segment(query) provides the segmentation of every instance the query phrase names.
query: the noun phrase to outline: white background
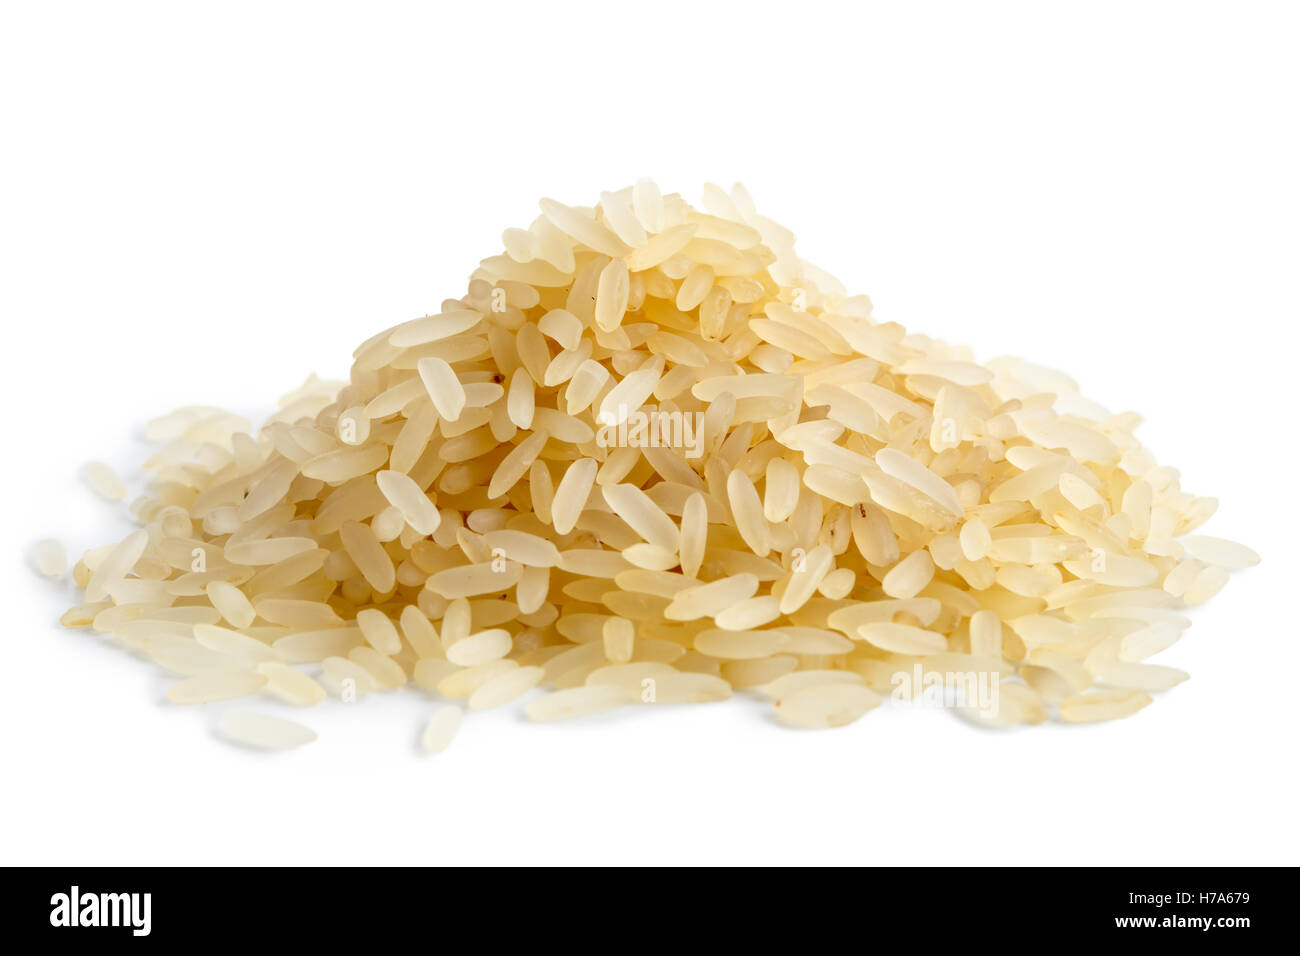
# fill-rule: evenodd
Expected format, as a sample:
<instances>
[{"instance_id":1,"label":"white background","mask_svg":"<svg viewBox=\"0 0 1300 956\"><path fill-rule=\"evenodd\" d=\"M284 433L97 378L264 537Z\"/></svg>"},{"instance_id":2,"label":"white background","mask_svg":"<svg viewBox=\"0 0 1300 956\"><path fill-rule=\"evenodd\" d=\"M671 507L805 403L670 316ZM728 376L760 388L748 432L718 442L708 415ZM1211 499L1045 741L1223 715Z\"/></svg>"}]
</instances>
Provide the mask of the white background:
<instances>
[{"instance_id":1,"label":"white background","mask_svg":"<svg viewBox=\"0 0 1300 956\"><path fill-rule=\"evenodd\" d=\"M4 596L0 855L5 862L54 864L443 863L1297 863L1295 728L1296 366L1300 216L1296 7L1261 3L931 4L749 3L202 4L5 3L0 19L0 314L4 335ZM26 555L34 539L54 534L78 552L129 530L123 511L97 501L75 477L84 459L104 458L138 480L142 422L181 403L216 403L258 416L311 371L342 378L358 341L463 293L466 275L508 227L528 224L542 195L581 204L646 175L696 201L703 183L745 181L763 211L797 231L803 254L875 300L878 317L974 347L981 359L1011 352L1070 371L1099 402L1148 417L1140 435L1192 490L1223 501L1208 531L1251 543L1265 563L1236 577L1163 660L1194 676L1129 722L997 734L973 729L946 713L883 708L847 729L819 734L780 729L759 700L537 727L511 710L471 719L447 753L427 759L415 744L432 702L411 692L307 713L322 739L296 753L265 758L222 745L211 730L220 708L183 710L160 703L166 680L104 639L53 624L74 593L34 577Z\"/></svg>"}]
</instances>

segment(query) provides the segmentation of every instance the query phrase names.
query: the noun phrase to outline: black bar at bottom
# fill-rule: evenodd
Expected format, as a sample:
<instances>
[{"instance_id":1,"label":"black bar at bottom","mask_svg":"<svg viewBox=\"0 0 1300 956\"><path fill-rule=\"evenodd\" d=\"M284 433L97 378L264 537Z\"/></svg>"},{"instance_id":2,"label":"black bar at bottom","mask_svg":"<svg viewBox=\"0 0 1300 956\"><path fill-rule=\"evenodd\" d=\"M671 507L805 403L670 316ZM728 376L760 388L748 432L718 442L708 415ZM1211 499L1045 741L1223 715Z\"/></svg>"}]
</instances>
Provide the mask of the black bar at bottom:
<instances>
[{"instance_id":1,"label":"black bar at bottom","mask_svg":"<svg viewBox=\"0 0 1300 956\"><path fill-rule=\"evenodd\" d=\"M525 893L515 877L431 869L342 869L58 868L9 869L11 891L3 896L7 927L96 942L107 938L247 942L264 934L268 921L300 943L373 943L379 934L414 931L427 919L447 930L466 917L476 923L495 912L499 928L552 925L566 911L625 926L635 937L652 938L676 917L708 921L713 908L729 944L742 926L760 927L817 914L832 932L837 923L856 932L910 927L912 939L994 939L1037 930L1052 931L1054 940L1133 937L1183 939L1196 935L1228 943L1257 929L1283 930L1294 869L1180 868L917 868L821 872L792 868L774 872L673 875L600 873L588 878L577 869L556 880L542 879ZM706 897L695 893L694 884L713 888Z\"/></svg>"}]
</instances>

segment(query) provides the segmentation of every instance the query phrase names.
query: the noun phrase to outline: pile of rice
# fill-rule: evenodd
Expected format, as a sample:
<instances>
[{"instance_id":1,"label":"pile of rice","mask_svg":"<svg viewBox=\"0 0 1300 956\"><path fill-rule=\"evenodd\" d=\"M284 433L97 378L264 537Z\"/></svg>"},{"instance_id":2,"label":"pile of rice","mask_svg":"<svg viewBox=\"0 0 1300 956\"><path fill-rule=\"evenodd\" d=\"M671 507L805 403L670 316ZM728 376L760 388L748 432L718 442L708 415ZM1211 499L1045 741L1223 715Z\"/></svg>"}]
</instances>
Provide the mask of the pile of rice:
<instances>
[{"instance_id":1,"label":"pile of rice","mask_svg":"<svg viewBox=\"0 0 1300 956\"><path fill-rule=\"evenodd\" d=\"M410 683L441 701L424 735L430 751L447 746L463 714L530 696L525 711L536 721L579 716L618 707L722 701L739 689L768 695L782 720L800 727L843 726L875 708L911 675L976 674L997 683L997 710L965 706L970 718L998 725L1114 719L1135 713L1188 675L1146 660L1176 642L1190 621L1178 610L1204 602L1257 556L1238 544L1191 533L1215 512L1216 500L1191 494L1135 440L1136 415L1113 415L1083 397L1069 377L1011 358L977 365L970 352L874 319L870 302L795 256L791 232L756 213L744 188L706 187L702 211L644 181L580 208L545 199L531 226L504 232L505 252L482 261L463 296L361 343L347 384L308 379L259 430L220 409L189 406L150 423L148 437L165 445L145 466L152 484L130 507L141 530L82 556L72 571L86 597L61 622L109 633L179 678L167 694L178 705L266 695L300 706L390 691ZM239 708L221 715L221 731L240 743L278 750L315 739L305 726ZM105 498L122 499L127 489L106 465L91 463L85 477ZM62 549L44 541L35 562L46 575L63 572Z\"/></svg>"}]
</instances>

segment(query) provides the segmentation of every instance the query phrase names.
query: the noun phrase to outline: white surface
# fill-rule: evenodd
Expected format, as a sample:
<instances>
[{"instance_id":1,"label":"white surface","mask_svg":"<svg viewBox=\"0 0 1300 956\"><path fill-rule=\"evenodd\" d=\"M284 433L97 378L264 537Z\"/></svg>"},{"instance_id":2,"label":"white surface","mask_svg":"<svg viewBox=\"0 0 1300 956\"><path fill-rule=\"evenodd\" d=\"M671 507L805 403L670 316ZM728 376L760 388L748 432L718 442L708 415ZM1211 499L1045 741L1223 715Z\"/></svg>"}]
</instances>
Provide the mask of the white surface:
<instances>
[{"instance_id":1,"label":"white surface","mask_svg":"<svg viewBox=\"0 0 1300 956\"><path fill-rule=\"evenodd\" d=\"M1296 7L1281 4L798 4L220 4L6 4L0 14L0 302L5 338L5 606L0 853L6 862L57 864L195 863L1292 863L1297 861L1294 677L1299 663L1294 609L1298 188ZM78 552L129 530L75 476L91 456L131 470L143 459L142 422L181 403L212 403L260 414L311 371L344 376L352 347L378 329L437 308L508 227L527 224L541 195L581 204L646 174L695 200L704 181L745 181L763 211L797 231L803 254L875 299L878 317L974 346L982 359L1009 352L1069 370L1098 401L1148 416L1140 435L1191 489L1223 501L1207 531L1251 543L1265 564L1239 575L1163 658L1194 676L1130 722L996 734L972 729L946 713L882 709L843 731L799 734L774 725L758 701L535 727L513 711L468 719L449 751L427 759L415 747L433 703L412 693L301 714L321 739L295 754L259 756L225 746L213 731L220 708L180 709L161 704L165 679L103 639L52 624L73 594L34 578L25 552L48 533Z\"/></svg>"}]
</instances>

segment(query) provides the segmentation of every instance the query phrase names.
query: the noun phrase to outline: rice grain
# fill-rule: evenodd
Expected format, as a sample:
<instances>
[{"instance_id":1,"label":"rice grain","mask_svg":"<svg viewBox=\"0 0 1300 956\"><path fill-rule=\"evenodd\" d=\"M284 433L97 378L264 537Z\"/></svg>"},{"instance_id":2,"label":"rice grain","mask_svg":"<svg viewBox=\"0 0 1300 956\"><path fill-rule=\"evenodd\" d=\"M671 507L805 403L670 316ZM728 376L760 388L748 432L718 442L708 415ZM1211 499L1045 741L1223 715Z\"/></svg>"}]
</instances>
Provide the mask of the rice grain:
<instances>
[{"instance_id":1,"label":"rice grain","mask_svg":"<svg viewBox=\"0 0 1300 956\"><path fill-rule=\"evenodd\" d=\"M89 461L83 467L83 474L88 484L94 492L107 501L114 502L123 500L127 494L127 489L123 481L111 467L102 462L96 461Z\"/></svg>"},{"instance_id":2,"label":"rice grain","mask_svg":"<svg viewBox=\"0 0 1300 956\"><path fill-rule=\"evenodd\" d=\"M453 705L447 705L435 712L426 725L421 738L421 743L424 750L430 753L441 753L449 746L459 729L463 713L460 708Z\"/></svg>"},{"instance_id":3,"label":"rice grain","mask_svg":"<svg viewBox=\"0 0 1300 956\"><path fill-rule=\"evenodd\" d=\"M999 711L963 706L967 718L998 728L1060 719L1078 723L1130 715L1187 674L1147 659L1173 646L1189 624L1179 610L1208 600L1259 556L1242 545L1199 533L1218 501L1193 495L1136 440L1136 415L1113 415L1082 396L1073 378L1013 358L976 362L970 350L876 319L872 305L796 255L791 232L758 214L743 187L706 186L702 210L644 180L586 208L542 199L540 218L503 234L504 253L483 258L460 297L363 340L345 383L308 378L257 431L239 416L199 405L151 421L146 434L165 444L143 467L150 486L128 508L140 530L74 560L70 578L86 595L60 621L105 632L183 680L167 693L177 703L217 700L259 691L299 707L320 702L328 689L350 701L412 682L422 691L465 700L471 712L505 705L544 685L523 710L537 721L584 715L624 705L723 701L737 688L766 687L781 720L800 727L837 727L864 715L910 669L996 676ZM310 731L235 710L219 726L232 741L274 749L311 739ZM122 501L127 488L103 463L88 464L83 476L102 497ZM435 752L452 739L461 709L436 712L422 739ZM36 570L56 577L69 563L54 541L34 548Z\"/></svg>"},{"instance_id":4,"label":"rice grain","mask_svg":"<svg viewBox=\"0 0 1300 956\"><path fill-rule=\"evenodd\" d=\"M44 539L36 544L33 550L33 560L39 573L46 577L56 577L64 573L67 568L67 558L66 553L61 543L53 539Z\"/></svg>"},{"instance_id":5,"label":"rice grain","mask_svg":"<svg viewBox=\"0 0 1300 956\"><path fill-rule=\"evenodd\" d=\"M314 741L317 735L308 728L293 722L247 710L232 710L223 714L219 720L218 727L221 733L234 742L257 749L275 751L294 749Z\"/></svg>"}]
</instances>

